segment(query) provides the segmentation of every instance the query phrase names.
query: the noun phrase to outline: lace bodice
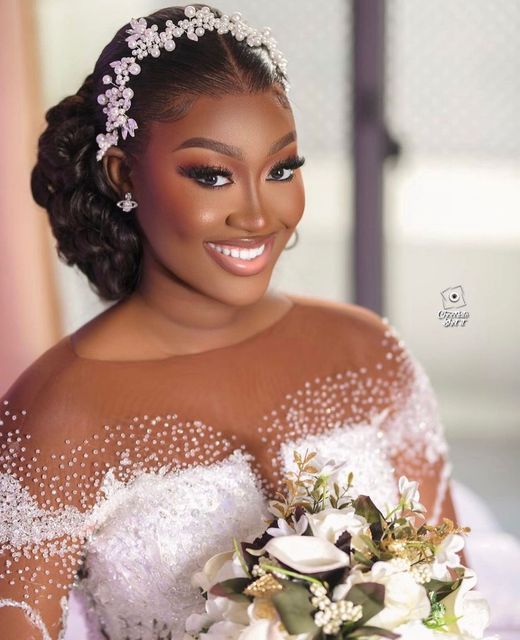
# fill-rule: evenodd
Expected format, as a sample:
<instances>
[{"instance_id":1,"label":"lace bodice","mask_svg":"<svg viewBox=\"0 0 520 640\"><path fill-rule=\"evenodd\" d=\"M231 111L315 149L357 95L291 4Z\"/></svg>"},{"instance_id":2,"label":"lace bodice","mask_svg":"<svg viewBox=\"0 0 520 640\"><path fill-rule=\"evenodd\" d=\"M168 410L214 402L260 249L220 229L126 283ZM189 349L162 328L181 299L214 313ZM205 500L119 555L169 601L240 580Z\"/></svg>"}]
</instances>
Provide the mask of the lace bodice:
<instances>
[{"instance_id":1,"label":"lace bodice","mask_svg":"<svg viewBox=\"0 0 520 640\"><path fill-rule=\"evenodd\" d=\"M281 477L291 466L293 449L313 448L322 460L349 460L359 489L372 495L381 506L396 496L396 478L403 473L420 481L422 497L434 521L440 517L449 471L446 444L435 398L428 376L387 321L351 305L337 305L295 298L294 307L272 327L238 345L159 363L100 363L75 356L67 336L21 376L1 401L0 543L2 552L0 605L21 608L45 640L65 637L70 589L82 594L94 639L129 640L175 639L183 637L183 621L193 612L203 612L204 600L189 578L211 555L230 548L233 536L250 541L265 528L267 498L282 487ZM172 381L166 394L162 385L169 375ZM140 413L131 402L139 395Z\"/></svg>"}]
</instances>

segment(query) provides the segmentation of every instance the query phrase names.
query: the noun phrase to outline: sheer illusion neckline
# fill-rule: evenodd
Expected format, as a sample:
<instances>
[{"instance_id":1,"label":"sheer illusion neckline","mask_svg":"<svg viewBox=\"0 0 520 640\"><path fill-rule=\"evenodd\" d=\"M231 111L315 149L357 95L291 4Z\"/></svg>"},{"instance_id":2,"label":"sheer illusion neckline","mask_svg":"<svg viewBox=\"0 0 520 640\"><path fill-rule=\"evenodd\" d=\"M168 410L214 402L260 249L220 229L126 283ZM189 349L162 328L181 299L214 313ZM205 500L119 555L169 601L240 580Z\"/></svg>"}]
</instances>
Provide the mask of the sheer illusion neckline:
<instances>
[{"instance_id":1,"label":"sheer illusion neckline","mask_svg":"<svg viewBox=\"0 0 520 640\"><path fill-rule=\"evenodd\" d=\"M116 360L91 358L79 355L75 350L72 340L73 333L65 336L64 341L66 348L75 360L95 365L132 365L155 364L166 363L176 361L183 361L195 359L214 354L218 354L243 347L260 340L267 338L280 329L290 320L299 303L293 297L286 295L293 302L288 310L278 319L263 329L235 343L198 352L182 354L176 354L162 358L127 360Z\"/></svg>"}]
</instances>

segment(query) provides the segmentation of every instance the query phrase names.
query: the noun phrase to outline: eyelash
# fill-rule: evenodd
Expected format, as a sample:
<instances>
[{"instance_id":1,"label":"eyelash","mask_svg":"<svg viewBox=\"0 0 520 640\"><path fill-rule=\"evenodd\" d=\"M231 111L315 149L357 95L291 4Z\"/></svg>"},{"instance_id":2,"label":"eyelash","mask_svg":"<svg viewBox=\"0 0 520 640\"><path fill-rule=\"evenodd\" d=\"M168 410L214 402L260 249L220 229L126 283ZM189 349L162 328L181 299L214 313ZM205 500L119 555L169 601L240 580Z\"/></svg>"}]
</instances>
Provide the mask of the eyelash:
<instances>
[{"instance_id":1,"label":"eyelash","mask_svg":"<svg viewBox=\"0 0 520 640\"><path fill-rule=\"evenodd\" d=\"M219 189L228 185L229 183L222 185L212 185L199 182L200 179L207 179L219 176L223 176L227 178L231 178L233 174L229 169L221 165L193 165L186 167L180 167L179 172L185 176L196 180L203 187L214 189ZM294 171L303 165L305 161L304 157L295 154L277 163L271 168L270 174L278 170L289 169ZM290 182L294 177L294 172L289 178L278 180L270 180L276 182Z\"/></svg>"}]
</instances>

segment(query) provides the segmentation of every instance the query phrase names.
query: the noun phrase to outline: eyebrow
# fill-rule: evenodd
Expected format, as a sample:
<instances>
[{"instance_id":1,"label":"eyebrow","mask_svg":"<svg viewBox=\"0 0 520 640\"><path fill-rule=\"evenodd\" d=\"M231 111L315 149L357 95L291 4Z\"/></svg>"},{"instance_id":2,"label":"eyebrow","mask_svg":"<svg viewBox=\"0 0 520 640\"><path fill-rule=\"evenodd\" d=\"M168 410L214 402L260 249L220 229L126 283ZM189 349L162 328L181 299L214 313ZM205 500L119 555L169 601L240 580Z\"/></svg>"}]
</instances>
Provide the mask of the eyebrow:
<instances>
[{"instance_id":1,"label":"eyebrow","mask_svg":"<svg viewBox=\"0 0 520 640\"><path fill-rule=\"evenodd\" d=\"M204 137L194 137L186 140L180 145L173 150L176 151L180 149L191 147L200 147L210 149L222 154L230 156L241 160L245 160L242 150L240 148L229 145L219 141ZM296 140L296 131L292 130L273 143L269 150L268 155L272 155L277 152L290 143Z\"/></svg>"}]
</instances>

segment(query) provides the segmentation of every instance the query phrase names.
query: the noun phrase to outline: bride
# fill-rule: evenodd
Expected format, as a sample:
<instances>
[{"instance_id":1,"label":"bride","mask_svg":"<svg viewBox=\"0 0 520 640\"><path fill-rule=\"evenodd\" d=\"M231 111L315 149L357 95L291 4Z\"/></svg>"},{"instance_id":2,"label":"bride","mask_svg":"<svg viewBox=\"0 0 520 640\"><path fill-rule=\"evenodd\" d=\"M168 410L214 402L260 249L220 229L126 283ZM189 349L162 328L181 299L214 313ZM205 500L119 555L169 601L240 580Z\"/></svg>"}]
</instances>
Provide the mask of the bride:
<instances>
[{"instance_id":1,"label":"bride","mask_svg":"<svg viewBox=\"0 0 520 640\"><path fill-rule=\"evenodd\" d=\"M419 481L421 494L432 521L455 516L449 482L450 468L442 426L429 378L386 319L363 307L267 290L275 264L290 242L305 209L304 186L284 59L268 31L255 31L236 13L230 17L201 5L167 8L123 26L104 49L79 91L48 110L31 182L34 199L47 211L60 258L83 271L100 298L115 304L46 351L17 378L1 400L1 546L0 626L3 640L73 638L150 639L183 638L183 620L204 608L204 600L188 577L212 555L228 546L232 536L245 540L258 533L259 515L292 463L292 450L312 446L322 459L349 460L358 485L382 504L396 495L396 479L402 474Z\"/></svg>"}]
</instances>

